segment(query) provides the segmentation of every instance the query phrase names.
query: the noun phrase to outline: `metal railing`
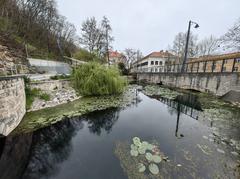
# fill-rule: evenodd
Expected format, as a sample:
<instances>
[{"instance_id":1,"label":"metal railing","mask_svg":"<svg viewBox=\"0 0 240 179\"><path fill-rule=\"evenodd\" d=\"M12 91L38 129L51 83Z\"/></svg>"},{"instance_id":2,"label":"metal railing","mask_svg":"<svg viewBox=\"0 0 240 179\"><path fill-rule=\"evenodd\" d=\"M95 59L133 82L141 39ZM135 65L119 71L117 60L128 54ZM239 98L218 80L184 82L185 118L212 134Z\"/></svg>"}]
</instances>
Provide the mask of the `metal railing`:
<instances>
[{"instance_id":1,"label":"metal railing","mask_svg":"<svg viewBox=\"0 0 240 179\"><path fill-rule=\"evenodd\" d=\"M240 72L240 58L236 59L225 59L221 60L203 61L189 62L185 64L183 71L183 73L218 73L227 72L231 73L236 72ZM144 67L140 67L133 69L133 72L142 73L180 73L182 69L182 64L175 64L171 65L160 66Z\"/></svg>"}]
</instances>

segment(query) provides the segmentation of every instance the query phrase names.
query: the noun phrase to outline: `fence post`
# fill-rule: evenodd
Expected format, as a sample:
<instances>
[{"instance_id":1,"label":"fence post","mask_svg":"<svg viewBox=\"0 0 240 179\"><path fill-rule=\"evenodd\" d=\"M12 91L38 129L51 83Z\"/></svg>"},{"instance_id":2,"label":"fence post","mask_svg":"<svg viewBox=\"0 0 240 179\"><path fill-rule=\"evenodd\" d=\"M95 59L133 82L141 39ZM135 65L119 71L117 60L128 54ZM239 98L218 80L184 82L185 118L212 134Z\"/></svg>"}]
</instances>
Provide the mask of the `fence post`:
<instances>
[{"instance_id":1,"label":"fence post","mask_svg":"<svg viewBox=\"0 0 240 179\"><path fill-rule=\"evenodd\" d=\"M236 58L234 58L232 69L232 72L234 72L235 65L236 61Z\"/></svg>"},{"instance_id":2,"label":"fence post","mask_svg":"<svg viewBox=\"0 0 240 179\"><path fill-rule=\"evenodd\" d=\"M192 63L191 69L191 73L193 73L193 68L195 63Z\"/></svg>"},{"instance_id":3,"label":"fence post","mask_svg":"<svg viewBox=\"0 0 240 179\"><path fill-rule=\"evenodd\" d=\"M212 61L212 74L214 70L214 61Z\"/></svg>"},{"instance_id":4,"label":"fence post","mask_svg":"<svg viewBox=\"0 0 240 179\"><path fill-rule=\"evenodd\" d=\"M199 72L199 68L200 62L198 62L197 70L197 74Z\"/></svg>"},{"instance_id":5,"label":"fence post","mask_svg":"<svg viewBox=\"0 0 240 179\"><path fill-rule=\"evenodd\" d=\"M207 62L208 61L205 61L204 66L204 74L206 72Z\"/></svg>"},{"instance_id":6,"label":"fence post","mask_svg":"<svg viewBox=\"0 0 240 179\"><path fill-rule=\"evenodd\" d=\"M224 65L225 63L225 59L223 59L222 62L221 68L221 72L223 72Z\"/></svg>"}]
</instances>

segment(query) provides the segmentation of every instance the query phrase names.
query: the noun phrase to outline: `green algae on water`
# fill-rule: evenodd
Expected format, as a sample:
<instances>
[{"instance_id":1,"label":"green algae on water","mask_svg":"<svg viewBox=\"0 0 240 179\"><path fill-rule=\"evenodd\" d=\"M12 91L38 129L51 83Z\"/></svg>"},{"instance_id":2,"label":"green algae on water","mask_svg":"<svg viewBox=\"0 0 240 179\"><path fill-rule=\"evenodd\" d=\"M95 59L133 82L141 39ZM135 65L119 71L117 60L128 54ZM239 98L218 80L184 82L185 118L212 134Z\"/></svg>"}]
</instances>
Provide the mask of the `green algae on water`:
<instances>
[{"instance_id":1,"label":"green algae on water","mask_svg":"<svg viewBox=\"0 0 240 179\"><path fill-rule=\"evenodd\" d=\"M69 117L80 116L94 111L103 110L110 108L124 107L132 102L134 96L132 88L134 88L131 86L127 89L126 89L125 93L120 95L103 96L93 97L84 97L69 103L64 104L56 106L57 107L48 108L37 111L26 113L22 121L17 128L13 131L12 135L23 133L31 132L58 122L66 117Z\"/></svg>"}]
</instances>

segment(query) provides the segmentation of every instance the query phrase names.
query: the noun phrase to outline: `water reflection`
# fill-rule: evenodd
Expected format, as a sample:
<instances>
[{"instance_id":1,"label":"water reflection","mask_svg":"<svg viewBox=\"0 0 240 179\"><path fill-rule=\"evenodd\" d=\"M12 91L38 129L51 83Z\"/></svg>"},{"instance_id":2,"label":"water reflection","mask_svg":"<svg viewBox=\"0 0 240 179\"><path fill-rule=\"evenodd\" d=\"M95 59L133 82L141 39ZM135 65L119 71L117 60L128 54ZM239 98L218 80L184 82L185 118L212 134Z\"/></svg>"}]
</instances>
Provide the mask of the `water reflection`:
<instances>
[{"instance_id":1,"label":"water reflection","mask_svg":"<svg viewBox=\"0 0 240 179\"><path fill-rule=\"evenodd\" d=\"M0 157L0 179L16 179L21 178L22 174L23 173L28 162L28 159L30 155L31 151L32 138L32 134L21 134L23 135L16 136L12 136L5 138L0 138L0 145L1 150Z\"/></svg>"},{"instance_id":2,"label":"water reflection","mask_svg":"<svg viewBox=\"0 0 240 179\"><path fill-rule=\"evenodd\" d=\"M72 138L76 135L79 130L83 129L85 124L87 125L90 132L97 135L101 135L102 131L107 131L105 132L110 133L119 116L119 109L107 109L109 110L95 112L85 116L72 118L70 120L67 118L60 122L56 124L43 129L41 129L33 133L18 136L3 138L0 139L0 150L2 150L1 154L0 163L0 179L4 179L27 178L47 178L59 172L59 166L58 164L68 159L69 156L72 151Z\"/></svg>"},{"instance_id":3,"label":"water reflection","mask_svg":"<svg viewBox=\"0 0 240 179\"><path fill-rule=\"evenodd\" d=\"M88 121L88 127L90 132L101 136L102 130L107 131L105 132L110 133L114 124L116 123L119 117L119 114L120 110L116 108L117 109L108 109L104 111L105 112L100 115L99 116L99 112L90 113L84 120Z\"/></svg>"},{"instance_id":4,"label":"water reflection","mask_svg":"<svg viewBox=\"0 0 240 179\"><path fill-rule=\"evenodd\" d=\"M200 102L198 101L198 97L192 94L183 94L185 95L180 95L175 98L174 100L158 96L154 96L154 98L165 104L169 107L169 113L173 115L174 113L177 114L177 115L179 119L180 113L182 113L188 116L189 116L194 119L198 120L199 112L203 111L202 110Z\"/></svg>"},{"instance_id":5,"label":"water reflection","mask_svg":"<svg viewBox=\"0 0 240 179\"><path fill-rule=\"evenodd\" d=\"M194 95L189 93L190 94L186 94L177 96L174 100L158 96L153 97L168 106L168 110L171 115L174 115L174 113L177 117L176 123L175 136L178 138L184 137L184 135L183 134L179 134L179 125L181 112L182 113L188 116L189 116L194 119L198 120L199 112L203 111L202 110L200 102L198 100L198 96Z\"/></svg>"}]
</instances>

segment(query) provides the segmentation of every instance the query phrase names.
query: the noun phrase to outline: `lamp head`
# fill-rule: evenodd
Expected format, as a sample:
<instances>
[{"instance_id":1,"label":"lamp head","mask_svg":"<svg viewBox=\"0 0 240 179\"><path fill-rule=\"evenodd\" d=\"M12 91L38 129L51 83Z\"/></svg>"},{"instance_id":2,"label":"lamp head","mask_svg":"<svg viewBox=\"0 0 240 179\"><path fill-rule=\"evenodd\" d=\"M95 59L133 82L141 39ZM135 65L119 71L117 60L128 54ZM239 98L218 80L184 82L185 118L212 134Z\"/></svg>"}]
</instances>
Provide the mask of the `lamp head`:
<instances>
[{"instance_id":1,"label":"lamp head","mask_svg":"<svg viewBox=\"0 0 240 179\"><path fill-rule=\"evenodd\" d=\"M195 28L199 28L200 26L196 23L194 27Z\"/></svg>"}]
</instances>

